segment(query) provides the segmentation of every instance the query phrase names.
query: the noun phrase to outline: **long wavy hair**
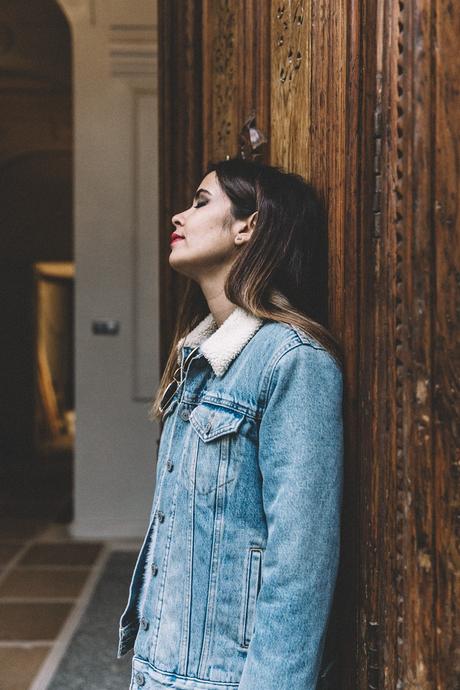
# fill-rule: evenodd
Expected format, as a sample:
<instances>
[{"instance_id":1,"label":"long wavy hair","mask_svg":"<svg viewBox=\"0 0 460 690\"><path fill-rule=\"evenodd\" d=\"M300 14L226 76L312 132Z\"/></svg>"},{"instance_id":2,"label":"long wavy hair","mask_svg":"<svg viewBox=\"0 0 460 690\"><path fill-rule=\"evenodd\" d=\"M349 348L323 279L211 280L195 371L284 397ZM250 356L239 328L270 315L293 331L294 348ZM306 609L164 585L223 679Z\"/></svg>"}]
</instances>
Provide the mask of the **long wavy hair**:
<instances>
[{"instance_id":1,"label":"long wavy hair","mask_svg":"<svg viewBox=\"0 0 460 690\"><path fill-rule=\"evenodd\" d=\"M230 212L234 220L241 220L258 210L256 224L251 237L239 250L227 277L224 288L227 299L261 319L292 324L319 342L334 358L342 369L343 357L341 345L327 328L326 298L327 294L327 223L324 203L311 184L298 174L284 171L281 167L239 158L233 158L209 164L206 174L215 171L219 184L231 202ZM191 279L187 279L171 348L159 386L149 411L149 417L152 421L161 416L159 408L161 398L177 367L177 342L199 323L210 311L199 285Z\"/></svg>"}]
</instances>

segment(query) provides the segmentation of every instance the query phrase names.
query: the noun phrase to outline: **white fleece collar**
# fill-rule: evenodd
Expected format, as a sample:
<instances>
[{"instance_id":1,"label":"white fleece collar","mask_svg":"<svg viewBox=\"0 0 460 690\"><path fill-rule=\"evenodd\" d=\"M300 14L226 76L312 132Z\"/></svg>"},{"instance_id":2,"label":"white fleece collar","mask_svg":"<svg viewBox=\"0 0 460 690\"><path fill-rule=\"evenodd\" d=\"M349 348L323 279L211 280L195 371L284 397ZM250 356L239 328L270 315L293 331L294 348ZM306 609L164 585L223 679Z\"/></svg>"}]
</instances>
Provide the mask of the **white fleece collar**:
<instances>
[{"instance_id":1,"label":"white fleece collar","mask_svg":"<svg viewBox=\"0 0 460 690\"><path fill-rule=\"evenodd\" d=\"M263 319L257 317L238 305L218 328L211 312L193 329L184 337L179 340L177 346L179 364L181 360L181 350L182 346L193 347L199 346L199 350L207 358L216 376L222 376L230 364L257 331L263 325Z\"/></svg>"}]
</instances>

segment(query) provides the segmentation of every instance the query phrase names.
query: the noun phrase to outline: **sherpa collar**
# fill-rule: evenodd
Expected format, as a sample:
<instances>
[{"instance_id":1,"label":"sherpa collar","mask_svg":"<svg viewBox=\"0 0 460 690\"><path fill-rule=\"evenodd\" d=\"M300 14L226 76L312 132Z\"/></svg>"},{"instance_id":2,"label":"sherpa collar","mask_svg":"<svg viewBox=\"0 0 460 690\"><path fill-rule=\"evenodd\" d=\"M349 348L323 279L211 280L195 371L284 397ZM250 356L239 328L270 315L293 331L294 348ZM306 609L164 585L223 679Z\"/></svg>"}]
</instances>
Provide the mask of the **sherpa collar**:
<instances>
[{"instance_id":1,"label":"sherpa collar","mask_svg":"<svg viewBox=\"0 0 460 690\"><path fill-rule=\"evenodd\" d=\"M230 364L256 332L263 325L263 320L239 306L237 306L219 327L211 312L185 336L179 340L177 346L179 364L181 360L181 350L182 346L193 347L199 346L199 350L207 358L216 376L222 376Z\"/></svg>"}]
</instances>

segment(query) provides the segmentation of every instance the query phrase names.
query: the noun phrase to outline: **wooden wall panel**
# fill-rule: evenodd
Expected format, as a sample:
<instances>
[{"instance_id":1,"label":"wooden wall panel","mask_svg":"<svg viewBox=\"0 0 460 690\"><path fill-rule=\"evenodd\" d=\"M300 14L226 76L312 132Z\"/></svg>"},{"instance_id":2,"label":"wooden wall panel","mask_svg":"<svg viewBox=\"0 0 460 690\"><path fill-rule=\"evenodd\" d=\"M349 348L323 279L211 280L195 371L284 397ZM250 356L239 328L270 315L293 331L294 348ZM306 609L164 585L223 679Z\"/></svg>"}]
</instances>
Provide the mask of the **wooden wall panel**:
<instances>
[{"instance_id":1,"label":"wooden wall panel","mask_svg":"<svg viewBox=\"0 0 460 690\"><path fill-rule=\"evenodd\" d=\"M355 144L348 140L346 103L347 41L346 5L344 1L332 3L324 1L301 0L297 2L271 2L272 27L271 90L271 124L270 139L272 163L281 165L304 176L322 192L328 209L330 231L329 273L331 285L329 310L333 331L342 330L342 310L338 296L343 295L343 266L340 262L343 255L343 229L345 220L346 170L346 148Z\"/></svg>"},{"instance_id":2,"label":"wooden wall panel","mask_svg":"<svg viewBox=\"0 0 460 690\"><path fill-rule=\"evenodd\" d=\"M159 211L160 225L160 243L159 247L161 274L160 280L161 348L161 369L163 370L169 351L179 306L185 285L185 278L170 268L168 260L170 251L169 236L173 228L171 217L191 204L195 190L202 176L203 166L202 142L205 135L202 126L203 99L202 76L202 13L201 2L174 0L158 0L159 73L159 109L160 207Z\"/></svg>"},{"instance_id":3,"label":"wooden wall panel","mask_svg":"<svg viewBox=\"0 0 460 690\"><path fill-rule=\"evenodd\" d=\"M310 177L312 164L308 143L310 138L312 111L311 83L312 75L311 62L312 38L311 25L312 19L311 15L312 7L310 2L303 1L296 3L271 2L271 41L272 47L271 70L271 163L282 166L291 171Z\"/></svg>"},{"instance_id":4,"label":"wooden wall panel","mask_svg":"<svg viewBox=\"0 0 460 690\"><path fill-rule=\"evenodd\" d=\"M349 456L345 469L344 512L341 567L337 589L338 609L334 614L339 621L341 681L344 687L355 687L357 623L354 618L358 593L357 569L358 473L357 423L359 334L358 330L359 220L359 157L360 135L367 130L361 121L359 84L361 51L361 7L349 8L346 2L329 3L322 0L302 0L298 2L271 2L271 129L270 134L271 162L301 174L315 186L324 199L328 215L328 326L345 345L345 374L346 380L345 427L347 452Z\"/></svg>"},{"instance_id":5,"label":"wooden wall panel","mask_svg":"<svg viewBox=\"0 0 460 690\"><path fill-rule=\"evenodd\" d=\"M203 130L205 134L203 142L204 161L216 160L235 155L237 151L240 115L239 96L244 90L243 84L239 85L243 63L243 43L241 34L243 25L244 13L243 3L229 0L203 0L203 51L207 58L204 62L203 81L205 104L203 112Z\"/></svg>"},{"instance_id":6,"label":"wooden wall panel","mask_svg":"<svg viewBox=\"0 0 460 690\"><path fill-rule=\"evenodd\" d=\"M239 0L203 0L203 53L206 57L203 72L204 107L203 112L203 159L205 163L240 154L240 133L245 122L253 112L256 117L256 125L265 135L269 135L270 121L270 91L269 0ZM260 152L266 160L270 148L266 146Z\"/></svg>"},{"instance_id":7,"label":"wooden wall panel","mask_svg":"<svg viewBox=\"0 0 460 690\"><path fill-rule=\"evenodd\" d=\"M457 151L459 135L458 100L455 96L456 60L452 39L454 32L451 12L436 12L432 0L418 0L412 3L379 1L374 45L376 58L374 155L373 236L368 245L368 267L361 272L369 296L362 314L371 317L364 327L368 332L372 367L362 370L362 398L366 390L374 411L370 438L361 427L360 435L375 460L372 472L365 473L362 456L363 503L360 542L364 547L361 574L364 587L360 605L360 620L366 621L367 633L362 630L364 647L369 652L359 666L358 687L452 690L460 685L458 646L458 536L455 530L455 516L458 512L458 477L455 457L459 432L452 422L458 412L458 388L452 362L458 361L458 316L455 312L453 293L458 284L458 241L453 230L459 223L452 200L458 191ZM437 212L450 206L451 213ZM441 39L445 52L437 50ZM370 514L367 528L364 514Z\"/></svg>"},{"instance_id":8,"label":"wooden wall panel","mask_svg":"<svg viewBox=\"0 0 460 690\"><path fill-rule=\"evenodd\" d=\"M435 117L432 121L432 134L435 145L432 152L432 166L433 184L431 200L432 228L432 260L433 301L434 305L432 366L434 378L432 387L433 405L433 430L432 447L434 471L434 503L436 512L434 525L436 558L432 575L435 579L436 596L434 625L437 663L435 679L436 686L448 690L460 687L460 438L458 422L460 418L460 216L459 208L460 190L460 55L458 40L460 33L460 14L457 7L447 0L437 0L433 5L431 16L433 38L430 54L434 56L435 86L431 93L435 103Z\"/></svg>"},{"instance_id":9,"label":"wooden wall panel","mask_svg":"<svg viewBox=\"0 0 460 690\"><path fill-rule=\"evenodd\" d=\"M458 74L460 70L456 38L460 33L459 21L449 0L339 0L333 3L317 0L231 2L227 0L203 0L202 29L203 65L202 162L239 153L239 132L251 108L255 108L257 124L269 137L265 160L306 176L322 193L328 209L328 247L329 327L343 341L345 352L345 395L344 404L346 452L342 550L338 587L340 634L340 690L456 689L460 687L459 594L459 411L459 313L458 168L460 131Z\"/></svg>"}]
</instances>

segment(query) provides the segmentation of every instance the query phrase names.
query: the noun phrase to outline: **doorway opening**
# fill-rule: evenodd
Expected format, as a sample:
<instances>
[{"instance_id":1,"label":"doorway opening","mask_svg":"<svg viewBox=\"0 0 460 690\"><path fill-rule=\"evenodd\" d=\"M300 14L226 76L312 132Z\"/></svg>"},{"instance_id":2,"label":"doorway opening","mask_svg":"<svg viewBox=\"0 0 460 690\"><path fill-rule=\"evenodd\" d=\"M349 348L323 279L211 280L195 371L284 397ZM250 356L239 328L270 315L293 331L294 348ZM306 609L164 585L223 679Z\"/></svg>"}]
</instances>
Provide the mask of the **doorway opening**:
<instances>
[{"instance_id":1,"label":"doorway opening","mask_svg":"<svg viewBox=\"0 0 460 690\"><path fill-rule=\"evenodd\" d=\"M50 276L50 266L73 268L73 143L71 61L71 34L67 20L55 0L6 0L0 7L1 34L0 39L0 83L3 95L2 116L2 147L0 151L0 203L2 222L2 243L0 279L2 337L0 343L2 379L0 390L0 515L10 518L72 521L73 444L71 433L60 434L61 448L50 440L50 429L72 430L73 360L72 297L63 277ZM52 421L52 389L54 396L56 418Z\"/></svg>"}]
</instances>

